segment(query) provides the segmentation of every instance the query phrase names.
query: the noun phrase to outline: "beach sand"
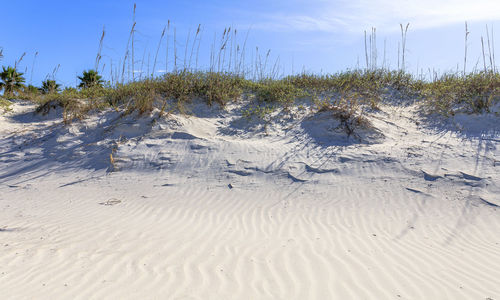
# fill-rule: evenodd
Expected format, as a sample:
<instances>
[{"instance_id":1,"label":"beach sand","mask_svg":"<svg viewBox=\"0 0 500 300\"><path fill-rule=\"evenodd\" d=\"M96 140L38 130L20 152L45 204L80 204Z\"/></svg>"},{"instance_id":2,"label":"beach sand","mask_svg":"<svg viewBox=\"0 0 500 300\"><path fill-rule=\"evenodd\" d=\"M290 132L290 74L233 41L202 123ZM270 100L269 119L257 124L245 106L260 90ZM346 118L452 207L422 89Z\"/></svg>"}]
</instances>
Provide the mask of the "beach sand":
<instances>
[{"instance_id":1,"label":"beach sand","mask_svg":"<svg viewBox=\"0 0 500 300\"><path fill-rule=\"evenodd\" d=\"M371 126L357 130L349 137L328 113L312 113L306 109L278 112L274 121L250 120L241 117L242 104L230 104L225 110L194 103L191 116L175 114L159 119L149 116L123 116L111 110L65 126L58 111L42 116L33 114L33 104L14 102L13 111L0 116L0 299L500 299L500 124L496 115L467 116L459 115L448 121L432 123L419 114L416 105L383 105L380 110L366 113Z\"/></svg>"}]
</instances>

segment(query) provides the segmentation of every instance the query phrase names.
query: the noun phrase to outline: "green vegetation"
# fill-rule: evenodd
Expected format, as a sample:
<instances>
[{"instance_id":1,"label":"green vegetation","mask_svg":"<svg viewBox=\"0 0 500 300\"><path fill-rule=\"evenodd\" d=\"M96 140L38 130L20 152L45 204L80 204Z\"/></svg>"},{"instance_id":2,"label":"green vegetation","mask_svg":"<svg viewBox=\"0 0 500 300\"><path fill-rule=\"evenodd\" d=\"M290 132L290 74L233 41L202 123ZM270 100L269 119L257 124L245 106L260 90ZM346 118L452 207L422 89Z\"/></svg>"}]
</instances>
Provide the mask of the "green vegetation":
<instances>
[{"instance_id":1,"label":"green vegetation","mask_svg":"<svg viewBox=\"0 0 500 300\"><path fill-rule=\"evenodd\" d=\"M256 117L262 120L266 120L266 117L270 115L274 110L274 107L267 105L262 106L256 105L254 105L242 111L242 116L248 119L250 119L255 116Z\"/></svg>"},{"instance_id":2,"label":"green vegetation","mask_svg":"<svg viewBox=\"0 0 500 300\"><path fill-rule=\"evenodd\" d=\"M82 76L78 76L78 79L81 81L78 87L86 89L86 88L99 87L103 85L104 81L102 80L102 76L98 74L98 72L94 70L87 70L89 71L84 71Z\"/></svg>"},{"instance_id":3,"label":"green vegetation","mask_svg":"<svg viewBox=\"0 0 500 300\"><path fill-rule=\"evenodd\" d=\"M23 91L24 94L30 94L34 96L40 93L40 88L37 88L37 87L30 84L26 86L24 86Z\"/></svg>"},{"instance_id":4,"label":"green vegetation","mask_svg":"<svg viewBox=\"0 0 500 300\"><path fill-rule=\"evenodd\" d=\"M57 84L55 80L48 80L48 79L42 82L41 92L44 94L47 94L56 93L60 91L60 84Z\"/></svg>"},{"instance_id":5,"label":"green vegetation","mask_svg":"<svg viewBox=\"0 0 500 300\"><path fill-rule=\"evenodd\" d=\"M288 106L294 103L295 99L300 96L306 96L308 95L305 89L302 89L296 86L290 81L285 79L286 80L268 80L252 84L252 89L255 93L258 100L269 103L278 103L283 105Z\"/></svg>"},{"instance_id":6,"label":"green vegetation","mask_svg":"<svg viewBox=\"0 0 500 300\"><path fill-rule=\"evenodd\" d=\"M370 54L368 50L365 31L365 46L366 68L325 75L319 75L303 73L286 76L280 73L279 59L272 65L269 50L263 57L257 47L250 63L246 59L246 37L243 44L239 45L237 31L227 27L221 37L215 38L211 48L209 65L204 69L197 67L202 29L199 25L192 40L187 39L184 49L178 49L175 31L171 42L171 25L169 20L162 32L154 58L153 73L149 72L149 58L145 69L144 60L135 59L134 40L136 22L131 27L125 55L114 68L111 60L110 73L106 82L98 71L105 69L99 67L102 57L103 41L105 34L103 29L94 68L82 72L77 88L68 87L61 91L60 86L55 80L59 65L54 70L49 80L45 80L40 88L23 85L25 80L15 67L3 67L0 86L4 91L4 97L30 100L39 104L37 111L47 114L52 108L63 107L64 121L69 122L75 118L82 118L93 111L109 108L128 114L134 112L145 114L159 109L159 115L173 111L186 112L186 104L196 99L204 101L208 105L217 105L223 108L231 101L250 101L242 113L245 118L255 116L264 119L279 107L288 110L293 106L302 107L306 105L321 111L332 111L334 116L342 121L348 130L362 124L361 111L378 109L382 103L419 103L423 112L451 116L457 113L478 113L489 112L500 100L500 74L495 67L494 56L489 56L490 66L485 65L487 60L483 51L484 71L466 74L467 56L467 26L466 31L466 43L463 73L445 74L441 76L434 74L430 80L405 72L406 35L409 24L405 27L401 24L401 58L398 51L398 71L377 67L375 29L370 36ZM155 77L158 54L164 38L166 42L165 75ZM22 60L24 53L16 64ZM137 69L140 75L135 75Z\"/></svg>"},{"instance_id":7,"label":"green vegetation","mask_svg":"<svg viewBox=\"0 0 500 300\"><path fill-rule=\"evenodd\" d=\"M287 109L295 103L302 105L307 101L317 104L318 109L335 109L346 114L351 114L362 109L376 109L386 101L396 100L400 103L419 102L425 112L450 116L459 112L470 113L478 113L489 112L494 104L500 102L500 74L488 72L471 74L464 76L446 74L429 82L417 79L410 74L397 71L376 70L372 71L356 70L330 75L315 75L303 74L285 77L281 79L267 79L256 81L229 73L203 72L191 72L185 71L167 74L159 78L149 78L129 83L103 86L100 77L97 84L83 85L81 89L67 88L60 92L59 87L54 81L45 81L42 95L27 87L18 97L40 103L42 112L48 111L55 103L64 108L66 121L83 117L89 112L106 108L112 108L128 113L136 111L141 114L148 113L156 109L160 110L162 115L165 111L177 110L184 113L186 104L195 99L204 100L208 106L216 104L223 108L229 101L241 101L245 99L256 102L243 112L246 118L255 115L263 117L279 106ZM343 104L339 99L350 100Z\"/></svg>"},{"instance_id":8,"label":"green vegetation","mask_svg":"<svg viewBox=\"0 0 500 300\"><path fill-rule=\"evenodd\" d=\"M11 97L23 89L25 80L22 73L18 72L17 69L9 66L8 68L2 67L2 71L0 74L0 92L3 88L4 96Z\"/></svg>"},{"instance_id":9,"label":"green vegetation","mask_svg":"<svg viewBox=\"0 0 500 300\"><path fill-rule=\"evenodd\" d=\"M1 98L0 99L0 111L5 112L9 111L12 109L10 108L11 102L5 99Z\"/></svg>"},{"instance_id":10,"label":"green vegetation","mask_svg":"<svg viewBox=\"0 0 500 300\"><path fill-rule=\"evenodd\" d=\"M318 112L331 112L332 116L340 121L340 125L345 131L348 136L355 135L355 131L357 131L357 128L364 127L369 127L369 121L361 114L360 105L356 94L351 94L340 97L334 104L328 101L323 101L318 103Z\"/></svg>"},{"instance_id":11,"label":"green vegetation","mask_svg":"<svg viewBox=\"0 0 500 300\"><path fill-rule=\"evenodd\" d=\"M424 99L423 103L428 112L433 112L442 114L446 116L451 116L458 112L473 113L479 113L490 112L492 106L500 101L500 74L491 72L467 74L465 77L454 74L446 75L437 80L423 85L420 93Z\"/></svg>"}]
</instances>

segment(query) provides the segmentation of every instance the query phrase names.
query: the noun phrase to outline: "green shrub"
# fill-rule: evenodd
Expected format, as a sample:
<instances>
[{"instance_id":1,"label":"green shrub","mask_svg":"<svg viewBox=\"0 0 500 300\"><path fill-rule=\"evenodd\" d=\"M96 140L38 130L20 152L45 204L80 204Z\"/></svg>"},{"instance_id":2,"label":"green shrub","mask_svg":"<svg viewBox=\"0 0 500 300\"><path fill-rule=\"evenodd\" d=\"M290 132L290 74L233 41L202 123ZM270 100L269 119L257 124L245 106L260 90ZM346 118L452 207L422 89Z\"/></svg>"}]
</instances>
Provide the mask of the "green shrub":
<instances>
[{"instance_id":1,"label":"green shrub","mask_svg":"<svg viewBox=\"0 0 500 300\"><path fill-rule=\"evenodd\" d=\"M291 83L285 80L280 80L276 81L272 80L268 80L263 82L257 83L252 87L255 92L258 100L266 102L275 103L279 103L285 106L289 106L294 102L297 97L306 95L303 91L295 86Z\"/></svg>"},{"instance_id":2,"label":"green shrub","mask_svg":"<svg viewBox=\"0 0 500 300\"><path fill-rule=\"evenodd\" d=\"M251 106L246 109L242 111L242 115L244 118L251 119L252 117L256 117L260 119L264 120L274 111L274 107L273 107L269 105L260 106L258 105L254 105L256 106Z\"/></svg>"},{"instance_id":3,"label":"green shrub","mask_svg":"<svg viewBox=\"0 0 500 300\"><path fill-rule=\"evenodd\" d=\"M500 74L494 73L482 73L471 73L464 77L454 74L446 74L430 83L424 84L421 92L424 99L424 106L427 111L439 113L448 116L456 114L457 112L474 113L478 113L489 112L491 108L500 98Z\"/></svg>"}]
</instances>

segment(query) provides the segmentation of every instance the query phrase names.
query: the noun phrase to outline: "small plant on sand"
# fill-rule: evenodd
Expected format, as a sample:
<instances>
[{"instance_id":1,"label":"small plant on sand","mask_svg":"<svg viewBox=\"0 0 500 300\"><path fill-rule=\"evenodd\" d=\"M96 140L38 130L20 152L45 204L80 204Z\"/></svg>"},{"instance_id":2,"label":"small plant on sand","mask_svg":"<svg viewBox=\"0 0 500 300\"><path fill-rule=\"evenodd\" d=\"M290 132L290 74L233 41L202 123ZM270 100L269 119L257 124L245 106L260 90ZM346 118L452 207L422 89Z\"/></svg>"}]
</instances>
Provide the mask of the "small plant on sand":
<instances>
[{"instance_id":1,"label":"small plant on sand","mask_svg":"<svg viewBox=\"0 0 500 300\"><path fill-rule=\"evenodd\" d=\"M242 115L244 118L251 119L252 117L256 117L263 120L266 120L270 114L274 111L273 107L269 105L264 105L266 106L252 106L242 111Z\"/></svg>"},{"instance_id":2,"label":"small plant on sand","mask_svg":"<svg viewBox=\"0 0 500 300\"><path fill-rule=\"evenodd\" d=\"M99 75L97 71L93 70L89 70L83 72L82 76L78 76L79 81L80 79L80 85L79 83L78 87L84 89L95 87L101 87L104 83L104 82L101 75Z\"/></svg>"},{"instance_id":3,"label":"small plant on sand","mask_svg":"<svg viewBox=\"0 0 500 300\"><path fill-rule=\"evenodd\" d=\"M331 112L333 117L340 121L340 127L345 131L348 136L352 135L357 136L355 131L360 128L366 128L370 126L368 119L362 114L360 105L355 95L347 95L342 97L333 103L329 101L325 100L317 103L318 107L318 112Z\"/></svg>"},{"instance_id":4,"label":"small plant on sand","mask_svg":"<svg viewBox=\"0 0 500 300\"><path fill-rule=\"evenodd\" d=\"M0 97L0 112L7 112L11 110L10 106L11 104L11 102L7 100Z\"/></svg>"},{"instance_id":5,"label":"small plant on sand","mask_svg":"<svg viewBox=\"0 0 500 300\"><path fill-rule=\"evenodd\" d=\"M0 74L0 90L4 89L4 96L11 97L23 89L25 80L22 73L18 72L16 68L9 67L2 67L2 71Z\"/></svg>"}]
</instances>

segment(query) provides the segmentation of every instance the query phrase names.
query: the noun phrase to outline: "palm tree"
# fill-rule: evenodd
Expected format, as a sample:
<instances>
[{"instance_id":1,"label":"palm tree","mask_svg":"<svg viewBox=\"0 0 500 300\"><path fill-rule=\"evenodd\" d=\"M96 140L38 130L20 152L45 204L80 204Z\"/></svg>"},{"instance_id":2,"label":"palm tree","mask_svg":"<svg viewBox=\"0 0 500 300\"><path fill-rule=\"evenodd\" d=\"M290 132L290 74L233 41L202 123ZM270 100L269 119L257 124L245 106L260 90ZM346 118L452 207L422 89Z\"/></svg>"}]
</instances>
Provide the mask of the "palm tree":
<instances>
[{"instance_id":1,"label":"palm tree","mask_svg":"<svg viewBox=\"0 0 500 300\"><path fill-rule=\"evenodd\" d=\"M78 76L78 79L81 81L78 87L80 88L101 87L104 82L102 79L102 76L99 75L97 71L93 70L83 71L83 76Z\"/></svg>"},{"instance_id":2,"label":"palm tree","mask_svg":"<svg viewBox=\"0 0 500 300\"><path fill-rule=\"evenodd\" d=\"M0 82L0 90L4 89L4 95L11 96L16 92L22 89L24 85L25 79L22 77L23 73L17 72L16 69L9 66L8 68L2 67L3 71L0 74L0 80L3 82Z\"/></svg>"},{"instance_id":3,"label":"palm tree","mask_svg":"<svg viewBox=\"0 0 500 300\"><path fill-rule=\"evenodd\" d=\"M43 80L41 90L43 94L47 94L59 92L60 90L60 84L57 84L55 80L48 80L48 79L44 81Z\"/></svg>"}]
</instances>

